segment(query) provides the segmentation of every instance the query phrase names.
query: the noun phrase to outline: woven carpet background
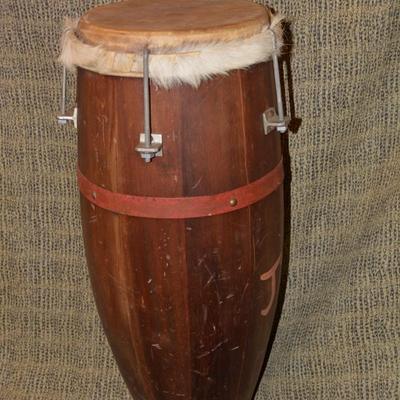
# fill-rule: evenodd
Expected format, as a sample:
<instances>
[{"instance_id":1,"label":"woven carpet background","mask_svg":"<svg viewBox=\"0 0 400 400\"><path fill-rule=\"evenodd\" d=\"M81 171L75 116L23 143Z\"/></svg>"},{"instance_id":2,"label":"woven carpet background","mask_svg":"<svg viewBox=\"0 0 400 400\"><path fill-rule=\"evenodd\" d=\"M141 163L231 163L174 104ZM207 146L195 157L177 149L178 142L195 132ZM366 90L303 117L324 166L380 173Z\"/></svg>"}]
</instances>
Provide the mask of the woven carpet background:
<instances>
[{"instance_id":1,"label":"woven carpet background","mask_svg":"<svg viewBox=\"0 0 400 400\"><path fill-rule=\"evenodd\" d=\"M290 137L291 171L291 245L286 297L279 326L266 371L256 399L295 399L400 399L399 367L400 253L400 132L399 114L400 4L398 0L276 0L270 4L291 19L294 46L291 62L296 115L303 120L299 133ZM0 47L1 195L0 344L0 400L44 399L61 400L114 400L129 399L102 332L93 301L82 246L77 192L75 187L76 137L73 128L59 128L55 122L60 96L60 69L55 62L63 16L77 16L100 1L2 0L0 4Z\"/></svg>"}]
</instances>

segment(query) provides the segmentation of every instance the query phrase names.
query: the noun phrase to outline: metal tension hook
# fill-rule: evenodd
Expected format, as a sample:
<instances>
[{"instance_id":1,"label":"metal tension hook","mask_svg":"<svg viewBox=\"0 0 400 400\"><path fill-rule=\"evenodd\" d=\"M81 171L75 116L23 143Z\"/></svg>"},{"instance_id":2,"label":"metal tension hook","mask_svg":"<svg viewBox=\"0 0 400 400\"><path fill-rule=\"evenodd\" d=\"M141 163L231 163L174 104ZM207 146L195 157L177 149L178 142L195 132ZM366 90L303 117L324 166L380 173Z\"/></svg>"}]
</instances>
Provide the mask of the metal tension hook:
<instances>
[{"instance_id":1,"label":"metal tension hook","mask_svg":"<svg viewBox=\"0 0 400 400\"><path fill-rule=\"evenodd\" d=\"M277 129L277 131L281 133L285 133L288 129L289 117L285 117L284 113L281 87L279 66L278 55L277 56L278 49L276 33L270 28L269 29L273 36L273 52L272 56L274 72L274 77L277 103L278 115L274 108L270 108L265 111L263 115L264 130L266 135L270 133L272 130Z\"/></svg>"},{"instance_id":2,"label":"metal tension hook","mask_svg":"<svg viewBox=\"0 0 400 400\"><path fill-rule=\"evenodd\" d=\"M66 68L64 65L63 68L62 83L62 87L61 106L60 115L57 116L58 123L61 125L65 125L69 122L73 122L74 127L77 128L77 124L78 110L75 106L71 115L66 115L66 77L67 73Z\"/></svg>"},{"instance_id":3,"label":"metal tension hook","mask_svg":"<svg viewBox=\"0 0 400 400\"><path fill-rule=\"evenodd\" d=\"M140 133L140 139L139 143L136 147L136 151L139 152L146 163L150 163L153 158L162 156L162 134L151 134L150 109L150 91L149 68L149 50L144 48L143 55L143 65L144 109L144 133Z\"/></svg>"}]
</instances>

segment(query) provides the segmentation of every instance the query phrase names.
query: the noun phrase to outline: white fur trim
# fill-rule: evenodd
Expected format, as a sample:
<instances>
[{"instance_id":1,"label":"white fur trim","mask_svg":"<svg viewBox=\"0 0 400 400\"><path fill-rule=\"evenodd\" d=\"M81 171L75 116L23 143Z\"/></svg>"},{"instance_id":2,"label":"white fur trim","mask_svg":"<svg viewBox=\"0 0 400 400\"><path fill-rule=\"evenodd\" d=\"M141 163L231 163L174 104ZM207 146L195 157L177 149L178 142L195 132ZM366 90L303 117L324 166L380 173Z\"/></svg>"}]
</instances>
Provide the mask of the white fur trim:
<instances>
[{"instance_id":1,"label":"white fur trim","mask_svg":"<svg viewBox=\"0 0 400 400\"><path fill-rule=\"evenodd\" d=\"M278 40L278 52L282 45L282 31L281 22L283 18L279 14L272 17L271 26L265 26L260 33L251 37L225 42L219 42L188 44L176 49L167 49L163 55L159 52L150 54L149 65L151 79L160 87L169 88L178 84L187 84L196 87L204 80L216 75L225 74L232 70L246 68L250 66L270 59L274 51L272 29ZM120 53L106 49L101 46L93 46L86 44L79 39L76 33L77 29L77 21L67 20L62 37L62 52L58 60L69 69L73 69L77 66L105 75L133 77L141 77L143 70L141 54L131 53Z\"/></svg>"}]
</instances>

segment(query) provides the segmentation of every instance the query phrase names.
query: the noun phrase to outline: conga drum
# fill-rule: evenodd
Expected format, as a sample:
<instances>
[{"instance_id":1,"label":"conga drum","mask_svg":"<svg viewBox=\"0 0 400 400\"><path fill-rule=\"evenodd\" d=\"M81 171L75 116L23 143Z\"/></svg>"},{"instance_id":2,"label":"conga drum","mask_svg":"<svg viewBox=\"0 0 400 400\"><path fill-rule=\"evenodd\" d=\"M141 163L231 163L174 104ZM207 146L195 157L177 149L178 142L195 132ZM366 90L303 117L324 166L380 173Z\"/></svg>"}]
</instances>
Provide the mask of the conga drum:
<instances>
[{"instance_id":1,"label":"conga drum","mask_svg":"<svg viewBox=\"0 0 400 400\"><path fill-rule=\"evenodd\" d=\"M77 21L69 23L64 31L61 61L68 67L77 67L77 105L73 116L60 115L59 121L75 120L78 131L78 182L81 195L81 213L87 261L95 300L105 333L121 373L135 400L250 400L254 393L264 360L276 307L283 247L283 171L280 132L286 131L279 82L278 54L281 44L281 18L263 6L244 0L132 0L93 8Z\"/></svg>"}]
</instances>

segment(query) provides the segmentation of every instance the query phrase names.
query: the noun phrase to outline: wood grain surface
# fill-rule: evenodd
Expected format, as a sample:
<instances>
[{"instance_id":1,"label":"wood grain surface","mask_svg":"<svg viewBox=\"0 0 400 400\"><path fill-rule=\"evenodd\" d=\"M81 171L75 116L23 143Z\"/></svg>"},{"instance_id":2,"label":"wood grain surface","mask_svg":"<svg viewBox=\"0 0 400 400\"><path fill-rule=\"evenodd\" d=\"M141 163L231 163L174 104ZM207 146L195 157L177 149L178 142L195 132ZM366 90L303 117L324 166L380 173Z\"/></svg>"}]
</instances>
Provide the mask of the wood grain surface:
<instances>
[{"instance_id":1,"label":"wood grain surface","mask_svg":"<svg viewBox=\"0 0 400 400\"><path fill-rule=\"evenodd\" d=\"M94 295L103 326L121 372L134 398L139 400L251 400L264 358L275 310L283 237L283 204L281 187L270 196L250 207L228 214L212 217L184 220L163 220L126 217L98 208L82 197L82 219L86 251ZM236 71L203 83L198 90L183 85L167 91L151 86L152 131L163 134L164 156L146 165L134 150L143 127L142 79L103 76L81 69L78 74L79 140L79 169L93 182L109 190L134 195L167 197L209 195L233 189L258 179L274 168L281 158L280 136L275 132L264 136L261 116L263 111L274 104L272 68L270 64L259 64L245 71ZM272 280L262 278L278 262L277 271Z\"/></svg>"}]
</instances>

